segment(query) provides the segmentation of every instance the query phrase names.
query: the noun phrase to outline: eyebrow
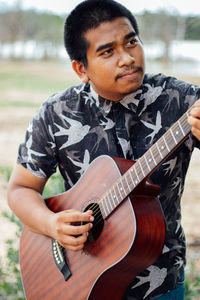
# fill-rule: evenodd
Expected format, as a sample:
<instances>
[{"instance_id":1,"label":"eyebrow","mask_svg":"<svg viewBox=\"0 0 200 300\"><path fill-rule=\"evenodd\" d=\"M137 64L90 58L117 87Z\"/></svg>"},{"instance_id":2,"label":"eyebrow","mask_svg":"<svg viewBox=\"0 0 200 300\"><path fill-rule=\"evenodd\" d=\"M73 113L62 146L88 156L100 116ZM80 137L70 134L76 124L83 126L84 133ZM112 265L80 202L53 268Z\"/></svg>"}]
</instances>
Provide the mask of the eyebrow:
<instances>
[{"instance_id":1,"label":"eyebrow","mask_svg":"<svg viewBox=\"0 0 200 300\"><path fill-rule=\"evenodd\" d=\"M133 31L131 32L126 35L125 34L124 40L126 40L132 37L135 37L137 34Z\"/></svg>"},{"instance_id":2,"label":"eyebrow","mask_svg":"<svg viewBox=\"0 0 200 300\"><path fill-rule=\"evenodd\" d=\"M112 47L115 43L116 42L111 42L109 43L108 43L101 45L96 49L96 53L108 48ZM137 36L136 35L136 34L135 32L132 32L128 33L128 34L124 36L124 40L128 40L129 38Z\"/></svg>"}]
</instances>

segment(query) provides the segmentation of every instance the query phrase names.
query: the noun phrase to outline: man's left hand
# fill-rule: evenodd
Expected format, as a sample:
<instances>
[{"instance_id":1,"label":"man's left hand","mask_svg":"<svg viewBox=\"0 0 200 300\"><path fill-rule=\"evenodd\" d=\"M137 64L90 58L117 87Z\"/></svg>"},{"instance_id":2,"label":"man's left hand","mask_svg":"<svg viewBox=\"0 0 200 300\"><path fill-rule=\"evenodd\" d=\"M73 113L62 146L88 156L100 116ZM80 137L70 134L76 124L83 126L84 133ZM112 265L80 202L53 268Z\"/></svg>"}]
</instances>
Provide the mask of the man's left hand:
<instances>
[{"instance_id":1,"label":"man's left hand","mask_svg":"<svg viewBox=\"0 0 200 300\"><path fill-rule=\"evenodd\" d=\"M188 123L192 126L191 131L195 137L199 140L200 140L200 99L196 101L194 106L191 110L190 113L190 117L188 119Z\"/></svg>"}]
</instances>

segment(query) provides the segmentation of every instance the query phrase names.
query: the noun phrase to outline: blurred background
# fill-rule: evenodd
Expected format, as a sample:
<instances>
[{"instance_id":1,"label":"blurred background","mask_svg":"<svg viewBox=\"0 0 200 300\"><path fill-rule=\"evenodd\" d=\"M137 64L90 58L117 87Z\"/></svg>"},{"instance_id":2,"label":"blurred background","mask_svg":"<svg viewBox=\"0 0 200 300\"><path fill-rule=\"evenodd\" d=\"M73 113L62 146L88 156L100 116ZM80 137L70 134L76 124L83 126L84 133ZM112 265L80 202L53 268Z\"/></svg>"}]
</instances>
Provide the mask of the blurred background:
<instances>
[{"instance_id":1,"label":"blurred background","mask_svg":"<svg viewBox=\"0 0 200 300\"><path fill-rule=\"evenodd\" d=\"M46 98L53 93L64 89L71 85L78 84L79 80L72 71L70 62L63 45L63 28L66 16L73 7L82 1L74 0L68 1L58 0L54 1L14 0L0 1L0 147L0 264L0 299L24 299L19 273L18 258L19 237L21 225L8 208L6 202L6 191L9 178L17 156L18 144L23 141L25 131L35 111ZM161 72L195 84L200 85L200 4L195 0L191 0L186 3L180 0L146 1L123 0L118 2L124 4L134 13L139 24L140 32L140 37L144 44L147 72L157 73ZM182 205L183 209L183 224L185 229L188 245L187 294L186 299L200 299L200 256L199 252L200 248L199 228L200 222L200 199L198 186L200 165L199 152L195 150L186 182ZM62 190L59 177L53 177L47 194L56 194Z\"/></svg>"}]
</instances>

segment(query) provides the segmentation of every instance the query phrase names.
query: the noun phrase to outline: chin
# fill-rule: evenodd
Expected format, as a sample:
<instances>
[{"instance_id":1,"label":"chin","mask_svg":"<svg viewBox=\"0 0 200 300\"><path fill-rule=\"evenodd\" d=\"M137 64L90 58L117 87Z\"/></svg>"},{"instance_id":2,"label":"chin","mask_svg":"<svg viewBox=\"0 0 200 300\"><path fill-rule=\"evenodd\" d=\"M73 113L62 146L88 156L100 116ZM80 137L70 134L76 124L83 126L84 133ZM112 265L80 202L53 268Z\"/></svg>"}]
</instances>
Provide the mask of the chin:
<instances>
[{"instance_id":1,"label":"chin","mask_svg":"<svg viewBox=\"0 0 200 300\"><path fill-rule=\"evenodd\" d=\"M139 86L137 87L133 87L129 89L122 94L123 96L123 97L135 92L141 87Z\"/></svg>"}]
</instances>

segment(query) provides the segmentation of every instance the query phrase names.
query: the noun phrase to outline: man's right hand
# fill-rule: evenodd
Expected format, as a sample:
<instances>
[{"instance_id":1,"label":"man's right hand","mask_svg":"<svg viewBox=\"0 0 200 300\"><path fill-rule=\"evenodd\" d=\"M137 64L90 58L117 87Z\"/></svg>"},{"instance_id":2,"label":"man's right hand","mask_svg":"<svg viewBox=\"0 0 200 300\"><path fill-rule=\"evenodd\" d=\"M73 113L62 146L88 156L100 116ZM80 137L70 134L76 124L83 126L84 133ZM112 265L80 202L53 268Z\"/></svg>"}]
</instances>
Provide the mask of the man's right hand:
<instances>
[{"instance_id":1,"label":"man's right hand","mask_svg":"<svg viewBox=\"0 0 200 300\"><path fill-rule=\"evenodd\" d=\"M91 222L95 219L92 215L92 210L83 213L77 210L71 209L70 210L66 210L55 214L51 216L51 221L50 219L51 225L52 236L65 248L69 250L76 251L82 250L87 239L89 230L93 227ZM84 225L81 224L83 221Z\"/></svg>"}]
</instances>

